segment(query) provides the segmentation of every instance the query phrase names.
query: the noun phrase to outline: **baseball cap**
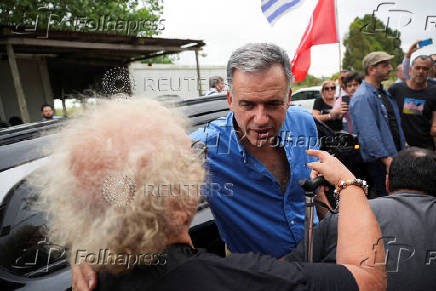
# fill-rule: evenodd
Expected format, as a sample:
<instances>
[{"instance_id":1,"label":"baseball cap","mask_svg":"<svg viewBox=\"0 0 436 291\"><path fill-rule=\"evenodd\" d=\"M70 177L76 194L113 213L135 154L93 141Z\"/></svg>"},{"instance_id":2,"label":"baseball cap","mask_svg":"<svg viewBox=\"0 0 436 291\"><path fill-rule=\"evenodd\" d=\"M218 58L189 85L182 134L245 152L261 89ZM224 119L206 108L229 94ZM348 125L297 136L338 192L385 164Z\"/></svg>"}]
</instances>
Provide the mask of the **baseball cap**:
<instances>
[{"instance_id":1,"label":"baseball cap","mask_svg":"<svg viewBox=\"0 0 436 291\"><path fill-rule=\"evenodd\" d=\"M377 52L373 52L366 55L363 60L363 68L368 68L369 66L373 66L380 62L390 60L395 57L394 56L382 51L375 51Z\"/></svg>"}]
</instances>

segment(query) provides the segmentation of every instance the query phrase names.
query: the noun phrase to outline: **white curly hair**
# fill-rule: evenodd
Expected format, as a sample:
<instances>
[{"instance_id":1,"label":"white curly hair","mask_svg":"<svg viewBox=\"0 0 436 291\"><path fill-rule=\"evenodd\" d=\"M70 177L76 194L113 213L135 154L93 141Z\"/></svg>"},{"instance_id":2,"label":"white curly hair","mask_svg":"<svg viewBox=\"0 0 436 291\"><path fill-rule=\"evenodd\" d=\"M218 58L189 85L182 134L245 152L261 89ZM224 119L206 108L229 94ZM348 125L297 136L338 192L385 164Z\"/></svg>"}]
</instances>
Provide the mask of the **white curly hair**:
<instances>
[{"instance_id":1,"label":"white curly hair","mask_svg":"<svg viewBox=\"0 0 436 291\"><path fill-rule=\"evenodd\" d=\"M147 254L160 252L167 244L170 237L189 227L190 222L196 211L198 196L192 188L175 187L169 195L160 195L156 192L146 191L145 187L157 189L161 185L201 184L205 175L202 163L191 151L191 142L184 129L188 126L187 119L173 109L166 108L155 101L147 100L107 101L85 112L80 117L74 118L61 130L52 147L54 152L48 165L36 173L30 181L40 188L39 207L48 213L50 223L49 237L50 241L70 248L70 263L75 264L75 255L79 249L97 253L102 249L109 249L111 253L132 254ZM115 273L125 270L125 266L110 264L96 264L91 266L96 270L103 270ZM182 210L188 219L181 221L178 215Z\"/></svg>"}]
</instances>

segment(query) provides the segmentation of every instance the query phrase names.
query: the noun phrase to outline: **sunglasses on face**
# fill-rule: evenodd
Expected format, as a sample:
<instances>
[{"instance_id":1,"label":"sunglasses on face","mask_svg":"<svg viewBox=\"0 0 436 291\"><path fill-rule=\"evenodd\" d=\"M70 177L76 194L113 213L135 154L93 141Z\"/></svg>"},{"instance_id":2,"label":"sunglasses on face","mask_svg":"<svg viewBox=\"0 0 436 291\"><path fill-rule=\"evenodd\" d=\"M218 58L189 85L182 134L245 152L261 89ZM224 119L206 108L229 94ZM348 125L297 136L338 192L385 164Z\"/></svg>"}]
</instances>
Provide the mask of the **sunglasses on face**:
<instances>
[{"instance_id":1,"label":"sunglasses on face","mask_svg":"<svg viewBox=\"0 0 436 291\"><path fill-rule=\"evenodd\" d=\"M322 89L328 91L332 90L336 90L336 86L331 86L333 87L325 87Z\"/></svg>"}]
</instances>

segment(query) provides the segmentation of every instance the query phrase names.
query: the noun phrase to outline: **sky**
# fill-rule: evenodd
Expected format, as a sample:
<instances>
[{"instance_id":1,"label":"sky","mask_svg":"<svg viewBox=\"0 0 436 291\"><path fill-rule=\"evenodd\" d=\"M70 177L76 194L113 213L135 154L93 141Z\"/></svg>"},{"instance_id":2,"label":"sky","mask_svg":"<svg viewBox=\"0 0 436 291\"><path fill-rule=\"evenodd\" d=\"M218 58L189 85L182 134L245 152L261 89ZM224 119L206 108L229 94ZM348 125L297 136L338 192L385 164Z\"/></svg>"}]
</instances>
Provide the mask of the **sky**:
<instances>
[{"instance_id":1,"label":"sky","mask_svg":"<svg viewBox=\"0 0 436 291\"><path fill-rule=\"evenodd\" d=\"M306 28L317 0L304 0L298 8L281 17L272 27L267 21L260 8L261 0L223 0L219 1L203 0L164 0L163 16L165 29L160 36L170 38L193 39L203 40L206 44L199 59L200 65L217 65L225 66L229 57L234 50L248 42L272 42L284 48L292 59L296 49ZM434 44L419 50L419 54L436 53L436 0L394 0L382 1L368 0L364 1L356 0L337 0L339 31L341 41L346 37L350 23L357 17L361 17L365 14L371 14L376 10L375 15L386 23L389 18L389 27L400 30L401 34L402 48L406 51L415 40L420 39L433 38ZM331 75L339 70L339 44L326 44L312 47L312 58L309 73L318 77ZM185 65L195 65L195 52L185 52L180 54L176 64ZM343 56L345 49L342 45L341 52Z\"/></svg>"}]
</instances>

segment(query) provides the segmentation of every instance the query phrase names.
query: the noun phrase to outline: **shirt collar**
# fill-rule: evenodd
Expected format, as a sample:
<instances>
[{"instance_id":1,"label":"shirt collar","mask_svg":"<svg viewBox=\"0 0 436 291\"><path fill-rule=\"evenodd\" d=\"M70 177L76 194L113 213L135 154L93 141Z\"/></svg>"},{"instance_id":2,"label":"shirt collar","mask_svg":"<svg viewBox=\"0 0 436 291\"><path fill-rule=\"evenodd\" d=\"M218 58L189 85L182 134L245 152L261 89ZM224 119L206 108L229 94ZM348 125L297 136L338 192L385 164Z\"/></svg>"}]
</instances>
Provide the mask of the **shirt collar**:
<instances>
[{"instance_id":1,"label":"shirt collar","mask_svg":"<svg viewBox=\"0 0 436 291\"><path fill-rule=\"evenodd\" d=\"M234 117L233 112L231 112L227 115L226 122L226 127L231 127L230 135L232 135L231 138L236 140L237 147L239 152L242 156L245 164L247 161L246 154L246 150L244 146L242 144L236 132L236 130L234 127ZM233 135L234 133L234 137Z\"/></svg>"}]
</instances>

